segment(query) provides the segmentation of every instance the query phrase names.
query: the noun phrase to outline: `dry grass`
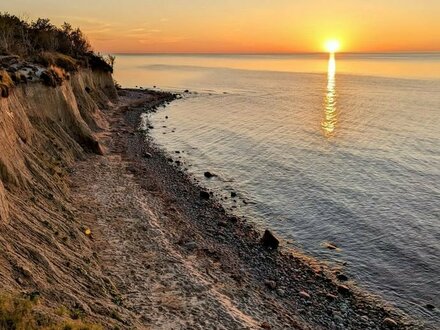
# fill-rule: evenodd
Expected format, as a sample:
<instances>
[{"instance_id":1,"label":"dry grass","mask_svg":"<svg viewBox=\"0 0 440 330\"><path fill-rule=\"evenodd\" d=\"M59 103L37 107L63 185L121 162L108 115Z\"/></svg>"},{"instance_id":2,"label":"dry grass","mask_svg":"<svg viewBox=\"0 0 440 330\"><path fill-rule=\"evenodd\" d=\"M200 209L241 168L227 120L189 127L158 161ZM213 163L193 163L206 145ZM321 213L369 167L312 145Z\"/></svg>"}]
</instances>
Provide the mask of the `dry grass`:
<instances>
[{"instance_id":1,"label":"dry grass","mask_svg":"<svg viewBox=\"0 0 440 330\"><path fill-rule=\"evenodd\" d=\"M8 72L4 70L0 70L0 96L3 97L8 97L10 89L14 86L13 80L12 79Z\"/></svg>"},{"instance_id":2,"label":"dry grass","mask_svg":"<svg viewBox=\"0 0 440 330\"><path fill-rule=\"evenodd\" d=\"M13 81L8 72L4 70L0 70L0 83L7 85L8 87L12 87L14 85Z\"/></svg>"},{"instance_id":3,"label":"dry grass","mask_svg":"<svg viewBox=\"0 0 440 330\"><path fill-rule=\"evenodd\" d=\"M59 322L55 322L48 317L43 316L35 311L38 302L34 298L33 300L5 294L6 295L0 295L0 330L7 330L11 329L18 330L102 330L102 327L98 325L85 323L81 320L67 320ZM65 314L69 314L67 308L63 307L54 313L61 317ZM66 311L66 313L60 313L61 310Z\"/></svg>"},{"instance_id":4,"label":"dry grass","mask_svg":"<svg viewBox=\"0 0 440 330\"><path fill-rule=\"evenodd\" d=\"M46 86L54 87L62 85L63 81L64 81L69 78L69 76L63 69L56 66L50 66L47 70L42 73L40 77L43 82Z\"/></svg>"},{"instance_id":5,"label":"dry grass","mask_svg":"<svg viewBox=\"0 0 440 330\"><path fill-rule=\"evenodd\" d=\"M63 69L68 72L74 72L78 70L78 64L76 60L70 56L56 52L50 52L46 51L41 53L37 58L37 62L47 67L55 66Z\"/></svg>"},{"instance_id":6,"label":"dry grass","mask_svg":"<svg viewBox=\"0 0 440 330\"><path fill-rule=\"evenodd\" d=\"M15 330L35 329L36 325L35 319L32 316L32 307L33 303L29 300L6 295L4 296L0 296L0 329L17 329Z\"/></svg>"}]
</instances>

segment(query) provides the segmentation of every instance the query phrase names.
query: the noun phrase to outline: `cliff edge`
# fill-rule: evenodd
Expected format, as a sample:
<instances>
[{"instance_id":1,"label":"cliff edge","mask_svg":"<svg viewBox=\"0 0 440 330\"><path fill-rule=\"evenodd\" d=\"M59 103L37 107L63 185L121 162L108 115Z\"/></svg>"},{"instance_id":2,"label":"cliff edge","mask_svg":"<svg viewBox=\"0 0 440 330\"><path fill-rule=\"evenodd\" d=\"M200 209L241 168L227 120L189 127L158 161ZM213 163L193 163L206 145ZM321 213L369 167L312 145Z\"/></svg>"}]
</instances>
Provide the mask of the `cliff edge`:
<instances>
[{"instance_id":1,"label":"cliff edge","mask_svg":"<svg viewBox=\"0 0 440 330\"><path fill-rule=\"evenodd\" d=\"M0 99L0 282L2 286L0 295L10 294L39 300L37 308L42 324L50 319L80 318L78 314L91 311L87 304L95 299L89 295L108 295L111 302L114 289L110 282L106 283L101 274L95 274L90 259L93 253L90 246L90 236L79 220L73 216L68 190L68 177L71 166L75 161L83 158L86 153L103 154L103 149L95 136L108 126L102 112L112 107L117 97L112 77L110 72L83 68L68 74L56 67L45 68L32 64L25 64L14 58L15 67L10 65L11 57L2 57L7 59L8 71L4 69L0 72L3 93ZM43 77L50 71L62 72L64 76L55 84L47 84ZM27 78L14 82L10 77L13 73ZM103 314L112 314L111 310L98 304L95 308L101 308ZM66 308L66 313L55 313L61 308Z\"/></svg>"}]
</instances>

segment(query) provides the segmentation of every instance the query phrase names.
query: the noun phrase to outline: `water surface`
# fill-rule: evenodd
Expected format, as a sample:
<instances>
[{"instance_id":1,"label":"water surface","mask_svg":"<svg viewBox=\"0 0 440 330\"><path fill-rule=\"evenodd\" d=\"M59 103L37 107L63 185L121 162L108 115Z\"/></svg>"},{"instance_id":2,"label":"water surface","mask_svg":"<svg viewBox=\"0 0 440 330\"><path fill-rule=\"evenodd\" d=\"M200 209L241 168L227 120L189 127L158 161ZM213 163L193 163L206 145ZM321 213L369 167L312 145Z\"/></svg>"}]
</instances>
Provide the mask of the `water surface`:
<instances>
[{"instance_id":1,"label":"water surface","mask_svg":"<svg viewBox=\"0 0 440 330\"><path fill-rule=\"evenodd\" d=\"M260 225L271 228L292 244L344 271L353 280L389 301L432 324L439 324L440 246L440 54L339 55L332 59L322 55L304 56L277 56L173 55L121 56L117 58L116 78L123 86L153 87L180 91L187 89L194 91L150 118L154 127L152 133L158 144L180 159L188 170L216 193L232 211L250 217ZM217 174L217 178L206 180L202 174L207 170ZM327 241L341 248L337 251L324 248ZM428 303L438 307L433 312L424 307ZM238 192L238 198L231 198L231 191Z\"/></svg>"}]
</instances>

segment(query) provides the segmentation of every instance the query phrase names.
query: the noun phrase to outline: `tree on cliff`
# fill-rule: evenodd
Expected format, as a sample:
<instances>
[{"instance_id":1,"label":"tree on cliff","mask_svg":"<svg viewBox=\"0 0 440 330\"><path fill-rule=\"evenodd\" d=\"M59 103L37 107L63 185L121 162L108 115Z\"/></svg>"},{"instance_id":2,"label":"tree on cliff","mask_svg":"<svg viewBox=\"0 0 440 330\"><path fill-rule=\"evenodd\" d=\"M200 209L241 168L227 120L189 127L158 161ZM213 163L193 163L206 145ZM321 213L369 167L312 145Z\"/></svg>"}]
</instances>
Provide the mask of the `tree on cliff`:
<instances>
[{"instance_id":1,"label":"tree on cliff","mask_svg":"<svg viewBox=\"0 0 440 330\"><path fill-rule=\"evenodd\" d=\"M73 71L77 65L84 66L92 66L99 69L112 72L112 64L114 60L110 61L93 52L91 45L82 31L78 28L73 28L69 23L65 23L60 27L53 25L49 19L39 18L33 22L8 13L0 13L0 55L16 55L28 60L40 63L46 65L57 65L68 71Z\"/></svg>"}]
</instances>

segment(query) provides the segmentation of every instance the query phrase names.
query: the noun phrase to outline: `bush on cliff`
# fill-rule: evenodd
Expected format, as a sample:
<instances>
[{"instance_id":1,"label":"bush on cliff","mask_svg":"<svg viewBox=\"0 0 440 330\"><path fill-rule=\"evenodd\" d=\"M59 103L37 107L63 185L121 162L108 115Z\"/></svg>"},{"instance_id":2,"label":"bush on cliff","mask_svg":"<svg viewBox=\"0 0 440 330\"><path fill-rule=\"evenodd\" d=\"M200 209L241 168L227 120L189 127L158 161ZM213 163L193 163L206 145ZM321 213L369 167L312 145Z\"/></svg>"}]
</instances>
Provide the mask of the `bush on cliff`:
<instances>
[{"instance_id":1,"label":"bush on cliff","mask_svg":"<svg viewBox=\"0 0 440 330\"><path fill-rule=\"evenodd\" d=\"M89 67L100 71L113 72L112 61L104 58L100 55L93 52L90 44L85 36L79 28L73 28L70 24L65 23L60 27L53 25L49 19L44 19L40 18L35 21L28 21L7 13L0 13L0 55L17 55L24 59L42 64L46 66L55 65L60 67L69 72L76 71L78 66Z\"/></svg>"}]
</instances>

